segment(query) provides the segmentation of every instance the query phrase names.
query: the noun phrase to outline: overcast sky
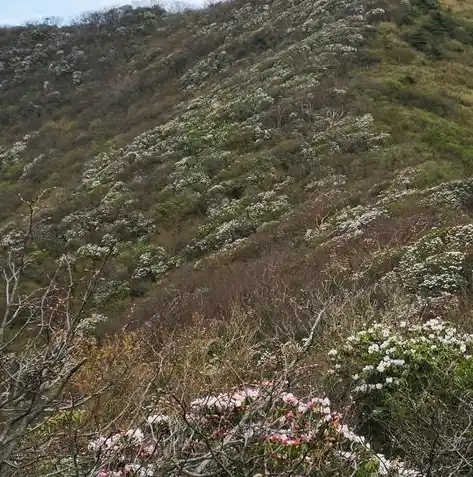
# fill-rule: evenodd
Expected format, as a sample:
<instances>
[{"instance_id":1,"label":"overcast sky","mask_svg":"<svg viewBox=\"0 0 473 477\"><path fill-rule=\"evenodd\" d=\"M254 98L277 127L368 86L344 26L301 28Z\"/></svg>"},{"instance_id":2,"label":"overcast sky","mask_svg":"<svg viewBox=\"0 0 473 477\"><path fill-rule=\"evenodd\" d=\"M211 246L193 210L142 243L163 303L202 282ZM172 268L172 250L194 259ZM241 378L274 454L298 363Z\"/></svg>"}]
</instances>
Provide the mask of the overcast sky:
<instances>
[{"instance_id":1,"label":"overcast sky","mask_svg":"<svg viewBox=\"0 0 473 477\"><path fill-rule=\"evenodd\" d=\"M40 20L46 17L51 16L59 17L67 21L81 13L90 11L99 10L107 7L111 7L128 4L135 4L140 3L147 6L147 0L136 1L116 0L0 0L0 25L15 25L24 23L26 21ZM184 3L192 4L198 6L203 4L205 0L188 0ZM167 3L164 0L163 4Z\"/></svg>"}]
</instances>

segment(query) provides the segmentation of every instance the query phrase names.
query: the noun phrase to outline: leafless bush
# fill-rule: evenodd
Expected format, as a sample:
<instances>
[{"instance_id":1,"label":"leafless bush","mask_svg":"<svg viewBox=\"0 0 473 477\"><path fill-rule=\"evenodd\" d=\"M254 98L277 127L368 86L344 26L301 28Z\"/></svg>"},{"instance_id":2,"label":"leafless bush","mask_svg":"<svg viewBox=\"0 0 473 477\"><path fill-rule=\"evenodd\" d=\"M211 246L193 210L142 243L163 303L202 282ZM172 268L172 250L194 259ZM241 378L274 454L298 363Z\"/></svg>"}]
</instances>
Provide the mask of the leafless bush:
<instances>
[{"instance_id":1,"label":"leafless bush","mask_svg":"<svg viewBox=\"0 0 473 477\"><path fill-rule=\"evenodd\" d=\"M83 350L88 334L102 318L96 314L89 314L88 302L105 261L99 262L87 281L74 281L73 256L65 255L59 259L51 275L43 278L39 284L30 278L35 272L41 252L36 246L35 235L38 224L38 204L23 201L28 213L22 227L13 227L2 236L0 244L0 280L2 284L0 295L2 299L0 325L0 474L4 476L22 475L31 464L39 459L38 449L51 444L43 439L33 441L29 438L35 435L48 418L63 412L74 412L92 398L93 394L78 396L68 388L68 384L85 362Z\"/></svg>"}]
</instances>

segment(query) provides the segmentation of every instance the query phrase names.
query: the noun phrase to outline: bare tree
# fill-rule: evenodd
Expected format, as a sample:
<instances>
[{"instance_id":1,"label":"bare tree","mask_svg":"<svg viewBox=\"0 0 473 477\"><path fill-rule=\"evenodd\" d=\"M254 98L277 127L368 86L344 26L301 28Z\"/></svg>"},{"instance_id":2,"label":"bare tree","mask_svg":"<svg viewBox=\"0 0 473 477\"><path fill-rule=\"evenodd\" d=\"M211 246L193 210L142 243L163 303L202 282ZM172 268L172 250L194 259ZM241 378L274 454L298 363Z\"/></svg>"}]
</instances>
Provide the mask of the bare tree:
<instances>
[{"instance_id":1,"label":"bare tree","mask_svg":"<svg viewBox=\"0 0 473 477\"><path fill-rule=\"evenodd\" d=\"M85 333L94 320L88 316L87 304L107 257L102 260L85 284L75 282L73 274L73 256L66 255L57 260L51 274L37 283L30 277L38 267L37 261L38 251L35 242L35 234L39 223L37 203L23 201L28 213L21 228L12 228L0 238L0 280L1 284L0 325L0 475L27 475L21 472L36 456L25 444L26 440L47 417L61 411L79 409L91 396L74 397L72 393L66 392L68 383L84 363L80 351Z\"/></svg>"}]
</instances>

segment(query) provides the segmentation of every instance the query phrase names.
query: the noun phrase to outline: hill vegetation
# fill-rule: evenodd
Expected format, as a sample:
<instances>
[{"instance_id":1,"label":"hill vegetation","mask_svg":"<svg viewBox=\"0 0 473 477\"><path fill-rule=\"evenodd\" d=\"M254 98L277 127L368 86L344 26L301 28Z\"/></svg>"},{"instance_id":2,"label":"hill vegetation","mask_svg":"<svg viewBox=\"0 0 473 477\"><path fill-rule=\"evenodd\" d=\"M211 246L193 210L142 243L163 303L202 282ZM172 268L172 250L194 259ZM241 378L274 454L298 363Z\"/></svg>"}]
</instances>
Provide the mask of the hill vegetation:
<instances>
[{"instance_id":1,"label":"hill vegetation","mask_svg":"<svg viewBox=\"0 0 473 477\"><path fill-rule=\"evenodd\" d=\"M234 0L195 11L170 12L160 7L123 7L88 15L68 26L50 22L0 29L0 476L63 477L209 476L469 476L473 474L473 218L473 8L467 0Z\"/></svg>"}]
</instances>

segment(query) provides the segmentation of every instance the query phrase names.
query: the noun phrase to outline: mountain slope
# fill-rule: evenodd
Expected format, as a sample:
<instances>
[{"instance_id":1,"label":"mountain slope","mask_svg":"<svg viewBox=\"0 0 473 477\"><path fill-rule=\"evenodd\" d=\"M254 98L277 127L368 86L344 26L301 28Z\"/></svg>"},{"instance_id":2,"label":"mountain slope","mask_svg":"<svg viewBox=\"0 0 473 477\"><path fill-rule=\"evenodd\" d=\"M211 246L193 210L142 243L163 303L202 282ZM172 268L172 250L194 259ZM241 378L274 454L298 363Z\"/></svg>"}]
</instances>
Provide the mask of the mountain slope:
<instances>
[{"instance_id":1,"label":"mountain slope","mask_svg":"<svg viewBox=\"0 0 473 477\"><path fill-rule=\"evenodd\" d=\"M87 389L99 384L105 349L119 361L121 338L133 342L122 357L141 370L150 359L140 338L152 336L154 351L177 339L172 361L178 377L170 379L185 397L262 377L252 359L287 340L301 340L321 308L328 316L310 363L326 370L331 337L338 343L364 322L441 317L461 323L465 332L470 330L473 241L473 140L470 132L473 121L473 10L465 1L399 0L234 1L201 10L170 14L159 8L122 8L88 17L81 23L61 28L46 24L0 30L0 124L0 224L5 257L24 243L28 266L23 283L25 293L47 283L58 262L68 261L76 289L85 291L96 267L106 258L92 296L86 305L87 313L108 317L95 336L104 347L87 349L92 361L80 385ZM393 457L400 450L378 438L379 448ZM306 388L321 386L320 379L310 375L301 380ZM426 468L423 447L414 468ZM183 369L191 368L201 371L191 378ZM123 378L123 388L130 392L131 383ZM247 356L234 343L249 347ZM57 279L67 284L68 274ZM374 437L372 428L362 431Z\"/></svg>"},{"instance_id":2,"label":"mountain slope","mask_svg":"<svg viewBox=\"0 0 473 477\"><path fill-rule=\"evenodd\" d=\"M75 249L98 240L111 240L116 247L118 266L123 268L127 261L135 262L134 276L155 278L174 265L214 252L250 234L263 224L291 211L307 194L303 190L309 183L331 173L333 167L323 164L311 170L319 155L329 150L338 135L347 136L338 153L348 149L368 150L385 139L385 133L371 130L372 116L342 110L347 93L337 86L337 70L354 61L367 21L342 3L331 5L326 19L319 17L328 6L296 3L289 9L286 4L232 5L232 20L209 23L208 16L228 7L224 5L205 13L184 15L176 21L193 25L185 41L194 47L181 49L175 41L171 54L162 47L155 52L144 42L151 41L151 35L145 36L142 48L145 58L131 58L126 72L108 71L114 83L122 75L122 84L112 88L112 101L105 95L85 105L85 110L69 113L70 105L79 106L81 96L90 97L87 76L93 77L94 69L86 70L75 57L88 58L79 45L73 46L70 55L48 65L49 70L58 70L65 63L60 79L65 83L63 93L48 79L46 99L59 96L57 110L50 115L37 105L45 116L37 136L16 144L4 161L4 194L14 198L15 189L27 190L32 195L45 186L60 187L48 193L48 202L53 204L44 214L52 217L48 234L63 240L54 247ZM128 139L121 137L128 124L115 125L119 133L100 145L95 129L104 123L104 129L113 128L117 119L116 106L129 120L139 122L140 115L156 113L155 127ZM139 71L131 63L143 61L152 54L155 59ZM181 25L170 25L163 35L178 35ZM108 92L111 85L95 82L92 87ZM13 57L5 70L17 75ZM162 110L163 92L170 111ZM205 29L196 21L192 23L194 15L200 16ZM82 147L69 148L78 140L86 144ZM16 157L15 148L25 150L21 158ZM66 34L52 29L51 38ZM152 260L142 271L139 263ZM9 98L12 92L7 85L4 93ZM81 116L87 115L85 132ZM224 41L222 31L231 32ZM36 88L45 89L39 80ZM16 60L22 65L28 58Z\"/></svg>"}]
</instances>

